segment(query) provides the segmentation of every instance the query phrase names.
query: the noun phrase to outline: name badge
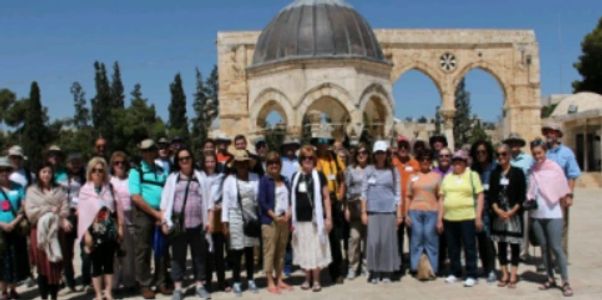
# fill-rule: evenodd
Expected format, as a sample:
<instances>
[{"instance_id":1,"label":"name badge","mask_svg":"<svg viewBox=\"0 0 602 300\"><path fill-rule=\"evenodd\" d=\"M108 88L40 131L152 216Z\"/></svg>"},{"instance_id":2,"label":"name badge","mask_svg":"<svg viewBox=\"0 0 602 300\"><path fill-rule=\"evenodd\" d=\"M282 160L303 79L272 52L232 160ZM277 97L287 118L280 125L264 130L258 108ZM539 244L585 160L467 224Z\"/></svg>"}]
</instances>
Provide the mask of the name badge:
<instances>
[{"instance_id":1,"label":"name badge","mask_svg":"<svg viewBox=\"0 0 602 300\"><path fill-rule=\"evenodd\" d=\"M307 184L305 182L301 182L300 184L299 182L298 188L299 192L303 193L307 193Z\"/></svg>"},{"instance_id":2,"label":"name badge","mask_svg":"<svg viewBox=\"0 0 602 300\"><path fill-rule=\"evenodd\" d=\"M336 176L333 174L331 174L327 176L327 179L330 181L334 181L336 180Z\"/></svg>"},{"instance_id":3,"label":"name badge","mask_svg":"<svg viewBox=\"0 0 602 300\"><path fill-rule=\"evenodd\" d=\"M509 185L509 179L507 178L502 178L500 181L500 185L505 186Z\"/></svg>"},{"instance_id":4,"label":"name badge","mask_svg":"<svg viewBox=\"0 0 602 300\"><path fill-rule=\"evenodd\" d=\"M371 186L372 185L376 184L376 178L374 177L370 177L368 178L368 182Z\"/></svg>"},{"instance_id":5,"label":"name badge","mask_svg":"<svg viewBox=\"0 0 602 300\"><path fill-rule=\"evenodd\" d=\"M459 185L461 185L463 182L462 178L458 177L456 180L456 184Z\"/></svg>"},{"instance_id":6,"label":"name badge","mask_svg":"<svg viewBox=\"0 0 602 300\"><path fill-rule=\"evenodd\" d=\"M411 182L415 182L419 180L419 176L414 176L411 178Z\"/></svg>"},{"instance_id":7,"label":"name badge","mask_svg":"<svg viewBox=\"0 0 602 300\"><path fill-rule=\"evenodd\" d=\"M406 172L413 172L414 170L412 166L406 166L405 169Z\"/></svg>"},{"instance_id":8,"label":"name badge","mask_svg":"<svg viewBox=\"0 0 602 300\"><path fill-rule=\"evenodd\" d=\"M490 187L489 184L483 184L483 187L485 191L488 191Z\"/></svg>"}]
</instances>

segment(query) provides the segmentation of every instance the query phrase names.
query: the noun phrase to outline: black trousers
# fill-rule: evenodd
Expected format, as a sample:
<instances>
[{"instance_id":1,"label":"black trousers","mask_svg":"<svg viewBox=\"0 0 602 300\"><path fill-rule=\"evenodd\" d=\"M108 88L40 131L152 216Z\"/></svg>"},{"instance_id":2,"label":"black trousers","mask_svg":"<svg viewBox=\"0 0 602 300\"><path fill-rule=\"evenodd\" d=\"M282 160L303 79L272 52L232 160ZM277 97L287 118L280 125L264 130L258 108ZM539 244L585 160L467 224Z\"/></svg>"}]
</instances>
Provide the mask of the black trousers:
<instances>
[{"instance_id":1,"label":"black trousers","mask_svg":"<svg viewBox=\"0 0 602 300\"><path fill-rule=\"evenodd\" d=\"M175 282L182 282L185 274L187 253L188 247L190 249L192 257L194 277L196 281L205 281L206 272L205 265L207 249L207 245L205 239L205 233L202 225L195 228L187 228L181 235L174 237L170 240L172 249L171 279Z\"/></svg>"},{"instance_id":2,"label":"black trousers","mask_svg":"<svg viewBox=\"0 0 602 300\"><path fill-rule=\"evenodd\" d=\"M205 277L208 282L211 282L213 273L215 271L217 278L218 285L219 289L224 289L226 284L225 279L225 255L224 250L226 242L226 239L223 233L212 233L213 248L213 252L207 252L206 266L205 267L206 273Z\"/></svg>"},{"instance_id":3,"label":"black trousers","mask_svg":"<svg viewBox=\"0 0 602 300\"><path fill-rule=\"evenodd\" d=\"M56 300L58 295L59 285L54 285L48 284L48 280L45 276L39 275L37 280L38 282L38 286L41 297L42 300L48 299L48 296L52 297L51 298L51 299Z\"/></svg>"},{"instance_id":4,"label":"black trousers","mask_svg":"<svg viewBox=\"0 0 602 300\"><path fill-rule=\"evenodd\" d=\"M451 266L451 274L457 277L461 277L462 273L461 256L462 246L464 249L464 253L466 264L466 276L475 279L477 278L477 260L476 239L475 235L476 231L475 220L468 220L466 221L444 221L445 230L448 246L449 255Z\"/></svg>"},{"instance_id":5,"label":"black trousers","mask_svg":"<svg viewBox=\"0 0 602 300\"><path fill-rule=\"evenodd\" d=\"M481 232L477 233L478 251L485 276L486 275L495 270L495 248L494 243L486 233L484 229Z\"/></svg>"},{"instance_id":6,"label":"black trousers","mask_svg":"<svg viewBox=\"0 0 602 300\"><path fill-rule=\"evenodd\" d=\"M93 278L99 277L105 275L110 275L114 273L114 262L115 254L117 247L117 243L113 242L105 242L96 247L90 254L89 256L91 264L91 273Z\"/></svg>"},{"instance_id":7,"label":"black trousers","mask_svg":"<svg viewBox=\"0 0 602 300\"><path fill-rule=\"evenodd\" d=\"M332 281L336 281L337 279L345 274L345 268L342 251L341 243L343 239L344 221L344 216L341 203L337 202L335 198L331 195L332 206L332 210L333 228L329 234L329 238L332 261L329 267L329 271Z\"/></svg>"},{"instance_id":8,"label":"black trousers","mask_svg":"<svg viewBox=\"0 0 602 300\"><path fill-rule=\"evenodd\" d=\"M241 266L242 264L241 259L244 254L247 277L247 280L253 280L254 276L254 247L247 247L241 250L230 250L229 257L231 261L233 281L236 283L241 283Z\"/></svg>"},{"instance_id":9,"label":"black trousers","mask_svg":"<svg viewBox=\"0 0 602 300\"><path fill-rule=\"evenodd\" d=\"M511 249L511 265L514 266L518 266L520 259L520 244L509 244L505 242L498 242L498 258L501 266L506 266L508 263L508 252L507 250L509 245Z\"/></svg>"}]
</instances>

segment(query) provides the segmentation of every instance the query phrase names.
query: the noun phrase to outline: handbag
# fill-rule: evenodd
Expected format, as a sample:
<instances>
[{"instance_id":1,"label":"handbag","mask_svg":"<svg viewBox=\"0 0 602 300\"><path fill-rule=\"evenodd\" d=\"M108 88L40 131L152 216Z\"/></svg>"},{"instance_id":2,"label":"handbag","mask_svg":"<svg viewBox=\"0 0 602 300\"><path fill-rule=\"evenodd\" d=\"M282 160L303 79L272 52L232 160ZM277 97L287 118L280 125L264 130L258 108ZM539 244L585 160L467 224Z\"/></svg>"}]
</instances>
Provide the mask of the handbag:
<instances>
[{"instance_id":1,"label":"handbag","mask_svg":"<svg viewBox=\"0 0 602 300\"><path fill-rule=\"evenodd\" d=\"M173 226L169 234L170 238L174 238L182 235L185 231L185 223L184 225L185 219L185 209L186 207L190 184L193 179L188 180L185 190L183 204L180 213L172 212L172 220Z\"/></svg>"},{"instance_id":2,"label":"handbag","mask_svg":"<svg viewBox=\"0 0 602 300\"><path fill-rule=\"evenodd\" d=\"M22 214L22 218L20 222L16 225L15 230L16 233L22 236L28 236L30 232L31 228L31 225L27 218L25 214ZM10 209L14 217L17 218L19 214L11 204L8 196L2 188L0 188L0 191L5 199L9 203Z\"/></svg>"},{"instance_id":3,"label":"handbag","mask_svg":"<svg viewBox=\"0 0 602 300\"><path fill-rule=\"evenodd\" d=\"M523 209L526 211L530 211L538 209L538 204L536 200L534 199L528 199L530 200L525 200L522 204Z\"/></svg>"},{"instance_id":4,"label":"handbag","mask_svg":"<svg viewBox=\"0 0 602 300\"><path fill-rule=\"evenodd\" d=\"M238 185L238 180L237 183L237 200L241 210L241 214L243 221L243 231L244 235L245 235L252 238L257 238L261 237L261 224L258 219L249 219L249 220L245 218L245 215L240 194L240 189Z\"/></svg>"}]
</instances>

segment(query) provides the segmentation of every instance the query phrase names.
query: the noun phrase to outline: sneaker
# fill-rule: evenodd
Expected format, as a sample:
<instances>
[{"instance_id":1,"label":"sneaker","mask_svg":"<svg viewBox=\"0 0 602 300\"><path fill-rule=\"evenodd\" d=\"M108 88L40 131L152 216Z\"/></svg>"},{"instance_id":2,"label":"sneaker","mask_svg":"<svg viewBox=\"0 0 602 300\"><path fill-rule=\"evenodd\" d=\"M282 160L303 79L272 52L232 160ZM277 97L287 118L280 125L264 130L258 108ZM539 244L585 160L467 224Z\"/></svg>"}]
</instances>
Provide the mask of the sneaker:
<instances>
[{"instance_id":1,"label":"sneaker","mask_svg":"<svg viewBox=\"0 0 602 300\"><path fill-rule=\"evenodd\" d=\"M182 291L180 290L174 290L172 296L172 300L181 300L183 299L182 295Z\"/></svg>"},{"instance_id":2,"label":"sneaker","mask_svg":"<svg viewBox=\"0 0 602 300\"><path fill-rule=\"evenodd\" d=\"M457 282L458 281L457 277L454 276L454 275L450 275L445 279L445 283L452 284Z\"/></svg>"},{"instance_id":3,"label":"sneaker","mask_svg":"<svg viewBox=\"0 0 602 300\"><path fill-rule=\"evenodd\" d=\"M493 271L489 273L487 278L487 282L490 284L498 282L497 281L497 276L495 272Z\"/></svg>"},{"instance_id":4,"label":"sneaker","mask_svg":"<svg viewBox=\"0 0 602 300\"><path fill-rule=\"evenodd\" d=\"M153 292L150 288L146 287L142 287L140 292L143 298L146 299L155 299L155 292Z\"/></svg>"},{"instance_id":5,"label":"sneaker","mask_svg":"<svg viewBox=\"0 0 602 300\"><path fill-rule=\"evenodd\" d=\"M25 282L25 283L28 288L31 288L37 285L36 280L35 280L31 277L29 277Z\"/></svg>"},{"instance_id":6,"label":"sneaker","mask_svg":"<svg viewBox=\"0 0 602 300\"><path fill-rule=\"evenodd\" d=\"M382 278L380 282L384 284L388 284L391 283L391 279L389 278Z\"/></svg>"},{"instance_id":7,"label":"sneaker","mask_svg":"<svg viewBox=\"0 0 602 300\"><path fill-rule=\"evenodd\" d=\"M348 271L347 276L347 280L352 280L356 277L356 273L354 269L350 268Z\"/></svg>"},{"instance_id":8,"label":"sneaker","mask_svg":"<svg viewBox=\"0 0 602 300\"><path fill-rule=\"evenodd\" d=\"M375 285L379 283L379 280L376 278L372 278L370 281L370 283Z\"/></svg>"},{"instance_id":9,"label":"sneaker","mask_svg":"<svg viewBox=\"0 0 602 300\"><path fill-rule=\"evenodd\" d=\"M464 282L464 287L473 287L477 284L477 280L474 279L470 277L468 277Z\"/></svg>"},{"instance_id":10,"label":"sneaker","mask_svg":"<svg viewBox=\"0 0 602 300\"><path fill-rule=\"evenodd\" d=\"M201 286L196 288L196 295L200 298L206 300L212 299L210 294L204 286Z\"/></svg>"},{"instance_id":11,"label":"sneaker","mask_svg":"<svg viewBox=\"0 0 602 300\"><path fill-rule=\"evenodd\" d=\"M242 295L242 290L241 283L234 283L233 286L233 291L237 297L241 297Z\"/></svg>"},{"instance_id":12,"label":"sneaker","mask_svg":"<svg viewBox=\"0 0 602 300\"><path fill-rule=\"evenodd\" d=\"M249 280L248 283L248 289L252 291L254 293L258 293L258 289L256 285L254 280Z\"/></svg>"}]
</instances>

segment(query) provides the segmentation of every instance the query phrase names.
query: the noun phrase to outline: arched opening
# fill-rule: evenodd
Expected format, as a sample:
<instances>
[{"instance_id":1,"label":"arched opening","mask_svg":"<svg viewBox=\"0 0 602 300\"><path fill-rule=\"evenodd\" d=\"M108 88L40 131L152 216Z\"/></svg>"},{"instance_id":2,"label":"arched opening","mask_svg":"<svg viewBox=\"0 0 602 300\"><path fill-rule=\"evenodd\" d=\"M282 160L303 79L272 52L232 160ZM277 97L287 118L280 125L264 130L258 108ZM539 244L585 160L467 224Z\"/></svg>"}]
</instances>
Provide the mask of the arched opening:
<instances>
[{"instance_id":1,"label":"arched opening","mask_svg":"<svg viewBox=\"0 0 602 300\"><path fill-rule=\"evenodd\" d=\"M495 144L501 142L505 133L503 132L505 115L504 106L506 95L503 85L498 77L492 71L479 67L468 70L457 84L455 92L456 100L456 117L454 121L454 139L457 147L475 142L480 139L484 139L489 140Z\"/></svg>"},{"instance_id":2,"label":"arched opening","mask_svg":"<svg viewBox=\"0 0 602 300\"><path fill-rule=\"evenodd\" d=\"M376 138L384 138L386 135L385 128L387 117L387 109L385 105L385 100L378 96L374 95L369 98L364 109L363 113L364 129L365 133L371 137Z\"/></svg>"},{"instance_id":3,"label":"arched opening","mask_svg":"<svg viewBox=\"0 0 602 300\"><path fill-rule=\"evenodd\" d=\"M428 140L428 138L436 132L441 132L442 128L441 122L438 117L438 111L442 101L441 91L438 85L428 73L418 69L411 69L401 75L399 79L393 84L393 92L395 111L394 110L395 122L393 128L395 134L404 136L410 139Z\"/></svg>"},{"instance_id":4,"label":"arched opening","mask_svg":"<svg viewBox=\"0 0 602 300\"><path fill-rule=\"evenodd\" d=\"M256 123L257 130L256 135L263 135L268 143L269 149L278 149L285 137L287 132L287 126L288 122L286 114L282 106L275 101L270 101L264 105L257 116Z\"/></svg>"},{"instance_id":5,"label":"arched opening","mask_svg":"<svg viewBox=\"0 0 602 300\"><path fill-rule=\"evenodd\" d=\"M304 141L308 141L311 137L328 132L337 140L344 140L346 137L345 129L351 120L349 113L343 104L335 98L328 96L323 96L309 105L304 114L303 119L303 137Z\"/></svg>"}]
</instances>

